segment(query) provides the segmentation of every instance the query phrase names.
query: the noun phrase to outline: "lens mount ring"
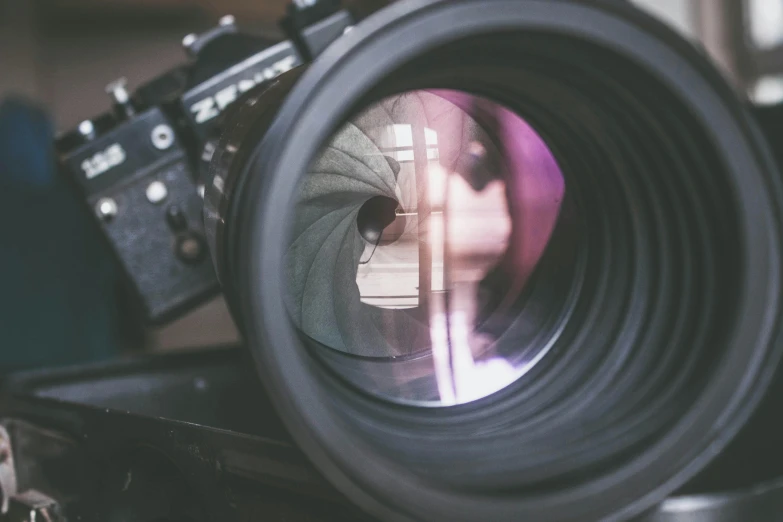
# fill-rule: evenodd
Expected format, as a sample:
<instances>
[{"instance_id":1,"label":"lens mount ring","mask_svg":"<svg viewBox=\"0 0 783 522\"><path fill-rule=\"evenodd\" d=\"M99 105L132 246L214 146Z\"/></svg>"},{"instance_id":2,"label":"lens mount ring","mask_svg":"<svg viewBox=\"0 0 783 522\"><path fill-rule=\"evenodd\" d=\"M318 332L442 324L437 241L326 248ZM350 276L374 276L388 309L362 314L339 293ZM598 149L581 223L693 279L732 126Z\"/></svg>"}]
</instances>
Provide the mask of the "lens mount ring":
<instances>
[{"instance_id":1,"label":"lens mount ring","mask_svg":"<svg viewBox=\"0 0 783 522\"><path fill-rule=\"evenodd\" d=\"M646 510L693 476L721 451L746 420L765 391L781 355L778 331L780 280L780 193L776 168L750 117L714 68L669 29L622 2L580 2L572 0L413 0L399 2L368 18L330 48L311 66L291 93L245 171L248 178L240 201L245 218L235 231L239 249L236 285L244 318L246 334L264 384L297 442L335 486L368 511L387 520L570 520L625 519ZM298 182L329 135L352 112L389 89L420 88L389 76L415 59L468 38L490 38L497 33L565 37L597 47L647 72L687 109L724 168L725 182L736 218L739 263L737 296L723 356L717 361L702 390L676 422L626 460L583 482L548 487L543 495L531 490L494 495L452 488L412 472L365 437L367 432L389 432L384 448L401 448L400 432L420 421L422 412L361 397L352 406L353 394L327 375L303 347L281 304L285 290L282 264ZM480 405L426 414L446 422L472 415ZM458 453L440 463L446 468L464 456ZM345 412L368 411L367 415L346 420ZM369 412L370 407L385 411L380 417Z\"/></svg>"}]
</instances>

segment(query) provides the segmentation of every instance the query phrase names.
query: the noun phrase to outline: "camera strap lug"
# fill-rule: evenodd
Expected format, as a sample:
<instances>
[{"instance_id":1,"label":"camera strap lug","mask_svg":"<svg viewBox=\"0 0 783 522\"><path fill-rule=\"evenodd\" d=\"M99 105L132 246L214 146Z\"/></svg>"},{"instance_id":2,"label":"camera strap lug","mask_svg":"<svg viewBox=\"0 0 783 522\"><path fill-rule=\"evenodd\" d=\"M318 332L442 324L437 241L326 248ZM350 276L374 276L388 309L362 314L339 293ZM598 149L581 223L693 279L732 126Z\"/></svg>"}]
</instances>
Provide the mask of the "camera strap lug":
<instances>
[{"instance_id":1,"label":"camera strap lug","mask_svg":"<svg viewBox=\"0 0 783 522\"><path fill-rule=\"evenodd\" d=\"M305 61L311 61L321 53L334 41L354 26L355 20L349 11L341 7L339 0L295 0L289 4L287 14L280 24L285 33L294 43L298 51Z\"/></svg>"}]
</instances>

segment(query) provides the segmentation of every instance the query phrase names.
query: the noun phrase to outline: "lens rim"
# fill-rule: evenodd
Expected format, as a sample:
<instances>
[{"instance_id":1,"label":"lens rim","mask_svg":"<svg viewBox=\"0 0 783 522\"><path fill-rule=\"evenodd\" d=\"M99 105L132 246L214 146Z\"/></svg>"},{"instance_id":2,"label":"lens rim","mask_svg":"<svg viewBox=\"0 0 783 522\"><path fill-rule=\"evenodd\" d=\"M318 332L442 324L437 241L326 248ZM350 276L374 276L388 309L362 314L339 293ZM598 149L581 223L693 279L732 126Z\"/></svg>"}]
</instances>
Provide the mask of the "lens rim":
<instances>
[{"instance_id":1,"label":"lens rim","mask_svg":"<svg viewBox=\"0 0 783 522\"><path fill-rule=\"evenodd\" d=\"M336 487L369 512L384 519L512 520L524 513L537 513L540 519L577 520L592 518L629 519L666 497L708 463L738 431L766 390L781 354L777 323L780 287L779 212L781 192L772 158L749 115L713 67L671 30L622 2L578 2L571 0L404 0L368 18L330 48L315 62L292 91L246 170L251 173L242 200L251 202L239 233L238 288L243 315L261 320L245 322L245 330L259 373L282 417L300 446ZM671 432L628 464L594 482L540 500L492 498L445 490L389 462L351 431L332 410L326 381L319 377L281 307L284 284L282 261L298 181L333 130L362 102L384 76L415 55L467 35L492 32L499 29L544 30L574 35L612 48L646 67L664 81L691 109L720 149L731 176L740 215L745 270L738 308L741 312L730 343L732 348L699 401Z\"/></svg>"}]
</instances>

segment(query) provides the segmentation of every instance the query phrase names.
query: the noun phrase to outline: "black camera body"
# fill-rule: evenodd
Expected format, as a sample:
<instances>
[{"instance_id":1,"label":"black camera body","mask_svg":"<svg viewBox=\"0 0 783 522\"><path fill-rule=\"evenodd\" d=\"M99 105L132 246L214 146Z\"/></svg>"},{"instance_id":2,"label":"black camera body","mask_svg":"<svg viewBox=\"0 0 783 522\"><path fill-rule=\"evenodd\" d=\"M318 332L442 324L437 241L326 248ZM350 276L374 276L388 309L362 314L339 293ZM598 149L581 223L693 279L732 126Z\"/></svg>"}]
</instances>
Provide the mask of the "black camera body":
<instances>
[{"instance_id":1,"label":"black camera body","mask_svg":"<svg viewBox=\"0 0 783 522\"><path fill-rule=\"evenodd\" d=\"M57 142L62 172L77 184L119 260L141 302L144 317L151 323L162 323L195 306L218 291L218 282L208 254L203 231L203 183L200 179L211 158L212 138L218 130L219 115L244 92L303 63L300 52L291 41L274 42L263 38L239 33L231 16L222 18L219 26L199 36L189 34L182 43L191 57L190 63L170 71L142 86L131 97L121 80L110 84L106 89L114 103L111 111L81 123L78 128L62 135ZM318 38L325 41L333 33L344 29L348 19L343 14L317 30Z\"/></svg>"}]
</instances>

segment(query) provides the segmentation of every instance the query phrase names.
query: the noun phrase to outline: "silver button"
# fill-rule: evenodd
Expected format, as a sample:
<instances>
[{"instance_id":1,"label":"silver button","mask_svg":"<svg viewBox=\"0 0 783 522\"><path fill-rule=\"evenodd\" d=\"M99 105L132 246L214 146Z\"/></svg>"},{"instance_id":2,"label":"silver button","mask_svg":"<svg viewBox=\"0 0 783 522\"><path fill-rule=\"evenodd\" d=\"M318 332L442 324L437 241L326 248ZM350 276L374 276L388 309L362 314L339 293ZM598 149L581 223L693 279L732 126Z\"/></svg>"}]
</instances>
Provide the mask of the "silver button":
<instances>
[{"instance_id":1,"label":"silver button","mask_svg":"<svg viewBox=\"0 0 783 522\"><path fill-rule=\"evenodd\" d=\"M101 198L96 204L96 211L98 215L103 221L108 222L112 220L116 216L118 212L118 206L115 200L111 198Z\"/></svg>"},{"instance_id":2,"label":"silver button","mask_svg":"<svg viewBox=\"0 0 783 522\"><path fill-rule=\"evenodd\" d=\"M153 129L151 135L151 141L156 148L160 150L165 150L171 147L174 142L174 130L169 126L164 124L160 124Z\"/></svg>"},{"instance_id":3,"label":"silver button","mask_svg":"<svg viewBox=\"0 0 783 522\"><path fill-rule=\"evenodd\" d=\"M149 202L154 204L158 204L162 202L166 199L168 195L168 191L166 185L162 182L158 181L154 181L147 187L146 194L147 198Z\"/></svg>"},{"instance_id":4,"label":"silver button","mask_svg":"<svg viewBox=\"0 0 783 522\"><path fill-rule=\"evenodd\" d=\"M106 92L111 96L115 103L122 105L128 105L130 98L127 88L127 78L120 78L106 85Z\"/></svg>"},{"instance_id":5,"label":"silver button","mask_svg":"<svg viewBox=\"0 0 783 522\"><path fill-rule=\"evenodd\" d=\"M219 24L221 26L231 26L235 24L235 17L232 15L226 15L221 18L220 17Z\"/></svg>"},{"instance_id":6,"label":"silver button","mask_svg":"<svg viewBox=\"0 0 783 522\"><path fill-rule=\"evenodd\" d=\"M84 137L89 138L93 138L95 133L94 124L89 120L84 120L79 124L78 129L79 133Z\"/></svg>"}]
</instances>

